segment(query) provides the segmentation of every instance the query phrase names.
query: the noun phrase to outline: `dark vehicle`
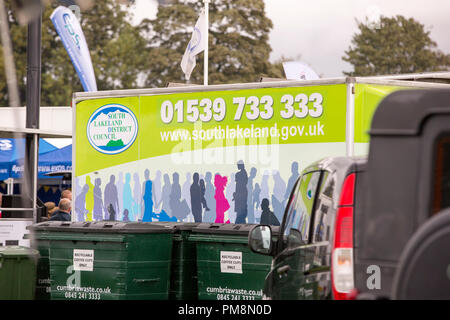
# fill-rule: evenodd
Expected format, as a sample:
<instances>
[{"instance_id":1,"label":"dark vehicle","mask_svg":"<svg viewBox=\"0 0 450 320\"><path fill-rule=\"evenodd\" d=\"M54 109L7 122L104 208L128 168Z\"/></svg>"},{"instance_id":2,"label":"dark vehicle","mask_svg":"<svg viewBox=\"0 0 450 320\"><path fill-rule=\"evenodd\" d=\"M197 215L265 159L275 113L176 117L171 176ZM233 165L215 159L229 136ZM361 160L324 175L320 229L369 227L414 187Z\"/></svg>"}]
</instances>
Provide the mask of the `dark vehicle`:
<instances>
[{"instance_id":1,"label":"dark vehicle","mask_svg":"<svg viewBox=\"0 0 450 320\"><path fill-rule=\"evenodd\" d=\"M450 299L450 90L409 90L392 93L382 101L374 114L370 133L371 137L366 176L368 181L363 210L355 216L355 286L361 299Z\"/></svg>"},{"instance_id":2,"label":"dark vehicle","mask_svg":"<svg viewBox=\"0 0 450 320\"><path fill-rule=\"evenodd\" d=\"M285 212L277 241L273 240L271 226L256 225L249 234L249 246L255 252L273 256L272 267L265 281L264 294L266 299L346 299L354 288L353 255L353 218L359 214L362 203L366 158L337 157L323 159L306 168L299 177L291 193Z\"/></svg>"}]
</instances>

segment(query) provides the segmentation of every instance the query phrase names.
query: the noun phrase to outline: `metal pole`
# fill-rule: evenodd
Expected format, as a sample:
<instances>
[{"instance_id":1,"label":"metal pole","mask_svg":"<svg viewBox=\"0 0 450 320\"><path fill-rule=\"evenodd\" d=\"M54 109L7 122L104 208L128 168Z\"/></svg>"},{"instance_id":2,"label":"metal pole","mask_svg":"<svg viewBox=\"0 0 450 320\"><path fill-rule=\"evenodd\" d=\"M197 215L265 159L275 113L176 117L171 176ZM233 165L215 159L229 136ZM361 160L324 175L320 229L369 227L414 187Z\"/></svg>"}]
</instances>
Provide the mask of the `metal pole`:
<instances>
[{"instance_id":1,"label":"metal pole","mask_svg":"<svg viewBox=\"0 0 450 320\"><path fill-rule=\"evenodd\" d=\"M206 35L206 40L204 54L204 85L207 86L208 84L208 58L209 44L208 40L209 28L209 4L210 0L204 0L205 8L205 21L206 27L205 25Z\"/></svg>"},{"instance_id":2,"label":"metal pole","mask_svg":"<svg viewBox=\"0 0 450 320\"><path fill-rule=\"evenodd\" d=\"M36 19L30 22L28 26L27 61L27 83L26 106L26 128L39 129L39 123L40 100L41 84L41 35L42 11ZM24 170L24 179L23 183L31 187L27 197L33 201L32 205L33 210L33 219L35 223L37 222L36 209L37 181L38 146L39 142L39 134L35 134L26 137L25 159Z\"/></svg>"},{"instance_id":3,"label":"metal pole","mask_svg":"<svg viewBox=\"0 0 450 320\"><path fill-rule=\"evenodd\" d=\"M347 87L346 97L347 101L346 102L346 156L354 156L354 145L355 111L355 95L354 91L355 85L355 79L349 76L346 80L346 89Z\"/></svg>"}]
</instances>

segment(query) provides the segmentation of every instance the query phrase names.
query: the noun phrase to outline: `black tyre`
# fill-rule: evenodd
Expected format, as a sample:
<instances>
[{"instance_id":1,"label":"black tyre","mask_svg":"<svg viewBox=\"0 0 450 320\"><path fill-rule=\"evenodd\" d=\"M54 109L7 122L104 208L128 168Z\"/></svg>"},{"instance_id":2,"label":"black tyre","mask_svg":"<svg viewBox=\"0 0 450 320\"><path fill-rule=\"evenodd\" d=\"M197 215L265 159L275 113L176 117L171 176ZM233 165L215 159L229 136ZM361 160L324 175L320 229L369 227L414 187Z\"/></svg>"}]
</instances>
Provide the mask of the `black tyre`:
<instances>
[{"instance_id":1,"label":"black tyre","mask_svg":"<svg viewBox=\"0 0 450 320\"><path fill-rule=\"evenodd\" d=\"M431 218L419 228L408 242L401 256L399 264L394 278L392 298L401 300L410 299L414 300L421 299L450 299L450 209L445 209Z\"/></svg>"}]
</instances>

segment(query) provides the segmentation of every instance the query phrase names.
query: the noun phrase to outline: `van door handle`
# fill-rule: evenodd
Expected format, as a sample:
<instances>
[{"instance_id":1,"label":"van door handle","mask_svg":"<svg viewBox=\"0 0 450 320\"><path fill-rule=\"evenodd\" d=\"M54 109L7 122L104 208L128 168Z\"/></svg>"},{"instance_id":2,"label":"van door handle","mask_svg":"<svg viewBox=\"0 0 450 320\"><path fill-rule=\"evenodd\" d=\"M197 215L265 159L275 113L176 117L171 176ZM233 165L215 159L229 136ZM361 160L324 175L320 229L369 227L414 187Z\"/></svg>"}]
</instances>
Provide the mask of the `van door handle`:
<instances>
[{"instance_id":1,"label":"van door handle","mask_svg":"<svg viewBox=\"0 0 450 320\"><path fill-rule=\"evenodd\" d=\"M291 269L289 265L285 265L285 266L280 267L277 269L277 273L280 275L286 273Z\"/></svg>"}]
</instances>

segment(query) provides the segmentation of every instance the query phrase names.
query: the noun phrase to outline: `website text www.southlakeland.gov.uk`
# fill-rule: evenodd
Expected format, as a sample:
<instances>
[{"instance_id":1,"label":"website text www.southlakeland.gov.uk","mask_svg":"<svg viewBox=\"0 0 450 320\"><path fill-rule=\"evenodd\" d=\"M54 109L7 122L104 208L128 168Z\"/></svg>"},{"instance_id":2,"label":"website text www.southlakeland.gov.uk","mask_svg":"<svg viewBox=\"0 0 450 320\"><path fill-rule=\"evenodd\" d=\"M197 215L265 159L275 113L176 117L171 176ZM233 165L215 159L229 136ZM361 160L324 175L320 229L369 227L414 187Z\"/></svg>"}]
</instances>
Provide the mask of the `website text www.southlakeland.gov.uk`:
<instances>
[{"instance_id":1,"label":"website text www.southlakeland.gov.uk","mask_svg":"<svg viewBox=\"0 0 450 320\"><path fill-rule=\"evenodd\" d=\"M216 140L243 139L269 138L281 138L281 140L286 141L291 137L324 136L324 125L318 121L314 124L306 125L295 125L278 127L277 123L270 127L258 127L252 124L249 128L243 128L238 125L233 127L228 125L224 126L219 125L209 129L202 129L195 126L193 130L190 131L186 129L177 129L164 131L160 131L161 141L166 142L193 140L199 140L203 141Z\"/></svg>"}]
</instances>

